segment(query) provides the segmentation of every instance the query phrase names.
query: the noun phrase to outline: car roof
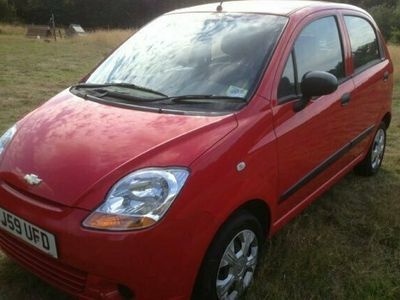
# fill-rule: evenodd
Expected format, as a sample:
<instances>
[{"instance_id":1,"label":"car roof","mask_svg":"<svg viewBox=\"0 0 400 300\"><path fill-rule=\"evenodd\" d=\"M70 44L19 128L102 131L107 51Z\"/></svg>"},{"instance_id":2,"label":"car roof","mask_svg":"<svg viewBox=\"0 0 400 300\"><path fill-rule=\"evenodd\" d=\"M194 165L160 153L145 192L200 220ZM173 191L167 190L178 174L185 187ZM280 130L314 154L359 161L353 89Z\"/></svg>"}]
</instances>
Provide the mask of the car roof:
<instances>
[{"instance_id":1,"label":"car roof","mask_svg":"<svg viewBox=\"0 0 400 300\"><path fill-rule=\"evenodd\" d=\"M289 16L304 9L310 9L313 11L328 9L350 9L360 11L364 10L352 5L328 2L316 1L301 1L279 0L250 0L248 1L237 1L223 2L223 12L242 13L251 13L274 14L278 15ZM209 4L190 7L173 11L172 13L208 12L216 12L219 3L211 3Z\"/></svg>"}]
</instances>

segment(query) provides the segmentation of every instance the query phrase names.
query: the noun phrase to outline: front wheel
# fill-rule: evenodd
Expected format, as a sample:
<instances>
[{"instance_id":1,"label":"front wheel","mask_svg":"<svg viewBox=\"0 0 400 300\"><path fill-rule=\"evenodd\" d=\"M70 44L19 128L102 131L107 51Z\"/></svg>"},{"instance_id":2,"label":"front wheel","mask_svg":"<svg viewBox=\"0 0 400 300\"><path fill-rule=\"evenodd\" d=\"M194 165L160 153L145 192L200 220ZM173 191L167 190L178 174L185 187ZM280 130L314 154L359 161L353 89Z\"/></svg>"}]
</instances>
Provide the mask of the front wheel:
<instances>
[{"instance_id":1,"label":"front wheel","mask_svg":"<svg viewBox=\"0 0 400 300\"><path fill-rule=\"evenodd\" d=\"M386 124L382 122L376 132L373 142L365 159L355 168L355 172L359 175L366 176L371 176L376 174L379 170L382 164L385 152L386 146Z\"/></svg>"},{"instance_id":2,"label":"front wheel","mask_svg":"<svg viewBox=\"0 0 400 300\"><path fill-rule=\"evenodd\" d=\"M227 299L239 299L249 287L253 280L260 256L264 238L262 228L259 221L252 215L245 211L237 214L228 221L220 230L211 245L205 258L199 274L193 298L196 299L222 300Z\"/></svg>"}]
</instances>

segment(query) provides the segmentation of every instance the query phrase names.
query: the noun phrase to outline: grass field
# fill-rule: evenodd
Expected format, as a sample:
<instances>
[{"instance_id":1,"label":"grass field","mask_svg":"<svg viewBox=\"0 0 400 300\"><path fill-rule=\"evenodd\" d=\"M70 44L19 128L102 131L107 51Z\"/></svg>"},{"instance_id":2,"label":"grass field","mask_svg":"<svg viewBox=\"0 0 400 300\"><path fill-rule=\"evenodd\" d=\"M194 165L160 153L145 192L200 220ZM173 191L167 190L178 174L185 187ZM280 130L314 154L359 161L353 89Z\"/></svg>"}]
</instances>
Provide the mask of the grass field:
<instances>
[{"instance_id":1,"label":"grass field","mask_svg":"<svg viewBox=\"0 0 400 300\"><path fill-rule=\"evenodd\" d=\"M389 135L389 143L382 171L375 178L361 178L350 174L274 237L269 243L261 269L253 287L246 297L248 299L400 299L400 47L392 46L390 50L395 61L397 72L393 120ZM0 36L0 131L3 131L25 114L64 88L76 82L117 45L132 33L128 31L106 32L96 33L88 37L49 43L23 38L23 29L0 26L3 32ZM44 299L67 299L67 297L56 291L3 256L0 251L0 299Z\"/></svg>"}]
</instances>

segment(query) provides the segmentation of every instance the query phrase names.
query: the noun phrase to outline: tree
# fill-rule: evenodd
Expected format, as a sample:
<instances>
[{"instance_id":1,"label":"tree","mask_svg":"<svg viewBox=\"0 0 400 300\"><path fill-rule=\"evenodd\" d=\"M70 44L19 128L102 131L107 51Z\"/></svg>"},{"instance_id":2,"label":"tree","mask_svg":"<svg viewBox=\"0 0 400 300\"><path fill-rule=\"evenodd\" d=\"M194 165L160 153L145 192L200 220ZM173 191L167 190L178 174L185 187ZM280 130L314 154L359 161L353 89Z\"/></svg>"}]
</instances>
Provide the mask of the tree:
<instances>
[{"instance_id":1,"label":"tree","mask_svg":"<svg viewBox=\"0 0 400 300\"><path fill-rule=\"evenodd\" d=\"M400 15L400 0L399 3L395 8L385 5L378 5L373 7L369 10L372 16L373 16L386 40L392 40L396 42L400 42L400 21L399 23Z\"/></svg>"},{"instance_id":2,"label":"tree","mask_svg":"<svg viewBox=\"0 0 400 300\"><path fill-rule=\"evenodd\" d=\"M378 25L382 33L386 40L389 40L391 37L393 28L397 22L396 16L393 12L393 8L390 7L385 5L379 5L371 8L369 11L374 18Z\"/></svg>"},{"instance_id":3,"label":"tree","mask_svg":"<svg viewBox=\"0 0 400 300\"><path fill-rule=\"evenodd\" d=\"M86 27L99 28L97 27L109 28L120 27L124 28L129 27L139 27L165 12L182 7L218 1L216 0L104 0L0 0L0 20L7 21L12 20L16 16L21 20L27 23L43 24L47 24L52 13L55 13L57 25L68 25L71 23L78 23ZM384 36L388 39L400 39L400 0L332 0L330 1L344 2L362 7L370 11L375 18L381 29Z\"/></svg>"},{"instance_id":4,"label":"tree","mask_svg":"<svg viewBox=\"0 0 400 300\"><path fill-rule=\"evenodd\" d=\"M16 20L16 12L14 6L9 4L7 0L0 0L0 21L3 22L12 22Z\"/></svg>"},{"instance_id":5,"label":"tree","mask_svg":"<svg viewBox=\"0 0 400 300\"><path fill-rule=\"evenodd\" d=\"M375 6L380 5L386 6L389 7L396 7L397 3L397 0L382 0L378 1L374 0L331 0L334 2L346 3L358 6L364 8L364 9L368 9ZM329 0L324 0L327 1L331 1Z\"/></svg>"}]
</instances>

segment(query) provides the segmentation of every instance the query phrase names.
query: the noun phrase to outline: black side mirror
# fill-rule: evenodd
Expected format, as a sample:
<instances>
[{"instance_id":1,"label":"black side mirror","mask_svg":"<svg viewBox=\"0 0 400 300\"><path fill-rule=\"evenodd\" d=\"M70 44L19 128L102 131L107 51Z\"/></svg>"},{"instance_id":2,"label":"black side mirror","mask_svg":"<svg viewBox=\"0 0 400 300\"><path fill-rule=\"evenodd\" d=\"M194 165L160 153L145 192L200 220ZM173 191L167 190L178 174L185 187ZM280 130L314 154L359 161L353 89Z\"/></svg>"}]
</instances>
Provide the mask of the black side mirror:
<instances>
[{"instance_id":1,"label":"black side mirror","mask_svg":"<svg viewBox=\"0 0 400 300\"><path fill-rule=\"evenodd\" d=\"M302 98L294 104L294 111L298 112L304 109L312 98L330 94L336 91L338 87L338 79L333 75L327 72L317 71L313 71L305 74L302 80L301 84L301 88Z\"/></svg>"}]
</instances>

